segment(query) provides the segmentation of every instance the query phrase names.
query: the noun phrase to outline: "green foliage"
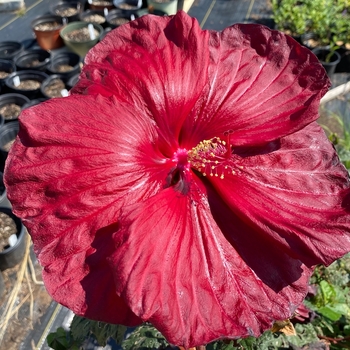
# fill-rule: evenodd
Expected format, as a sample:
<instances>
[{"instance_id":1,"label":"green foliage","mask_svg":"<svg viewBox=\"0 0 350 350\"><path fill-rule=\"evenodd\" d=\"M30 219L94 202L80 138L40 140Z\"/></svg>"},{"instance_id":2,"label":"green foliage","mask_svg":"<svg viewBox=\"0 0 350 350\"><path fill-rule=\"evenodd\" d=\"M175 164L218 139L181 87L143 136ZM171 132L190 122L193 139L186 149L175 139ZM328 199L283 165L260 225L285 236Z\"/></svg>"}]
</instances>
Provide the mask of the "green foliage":
<instances>
[{"instance_id":1,"label":"green foliage","mask_svg":"<svg viewBox=\"0 0 350 350\"><path fill-rule=\"evenodd\" d=\"M273 17L278 29L294 36L299 36L308 32L314 34L318 46L327 46L330 52L325 59L326 62L329 62L335 50L346 43L350 43L350 6L348 0L272 0L272 5Z\"/></svg>"},{"instance_id":2,"label":"green foliage","mask_svg":"<svg viewBox=\"0 0 350 350\"><path fill-rule=\"evenodd\" d=\"M298 335L292 336L288 336L282 333L273 333L269 331L265 332L261 337L257 338L251 337L237 341L239 345L238 349L247 350L268 350L289 349L291 345L295 345L295 346L300 348L310 344L315 344L319 342L319 339L316 332L314 328L311 324L297 324L295 328Z\"/></svg>"},{"instance_id":3,"label":"green foliage","mask_svg":"<svg viewBox=\"0 0 350 350\"><path fill-rule=\"evenodd\" d=\"M87 338L90 334L94 335L99 345L104 346L106 345L107 341L110 337L114 338L118 344L122 344L121 343L124 337L125 332L127 328L121 325L117 325L94 321L78 316L74 316L71 326L71 332L73 339L80 342Z\"/></svg>"},{"instance_id":4,"label":"green foliage","mask_svg":"<svg viewBox=\"0 0 350 350\"><path fill-rule=\"evenodd\" d=\"M287 33L293 36L299 36L305 33L308 29L307 10L309 1L289 0L272 0L272 5L273 17L276 25L278 29Z\"/></svg>"},{"instance_id":5,"label":"green foliage","mask_svg":"<svg viewBox=\"0 0 350 350\"><path fill-rule=\"evenodd\" d=\"M340 159L347 169L350 170L350 133L349 128L347 124L343 119L343 118L333 112L329 117L335 124L337 131L331 130L327 125L321 125L327 133L329 139L333 144L335 148Z\"/></svg>"},{"instance_id":6,"label":"green foliage","mask_svg":"<svg viewBox=\"0 0 350 350\"><path fill-rule=\"evenodd\" d=\"M120 325L115 325L91 320L78 316L74 316L71 326L69 331L66 331L62 328L58 328L56 332L49 334L47 338L48 345L55 350L79 350L86 339L92 336L96 339L99 345L105 346L109 338L112 337L118 344L122 343L127 327Z\"/></svg>"},{"instance_id":7,"label":"green foliage","mask_svg":"<svg viewBox=\"0 0 350 350\"><path fill-rule=\"evenodd\" d=\"M50 333L47 337L47 342L50 348L54 349L55 350L79 350L80 348L79 344L76 343L73 338L70 332L65 330L61 327L54 332L55 333Z\"/></svg>"},{"instance_id":8,"label":"green foliage","mask_svg":"<svg viewBox=\"0 0 350 350\"><path fill-rule=\"evenodd\" d=\"M137 350L158 349L165 349L169 345L168 343L161 333L149 324L145 324L136 328L122 343L123 349L128 350L134 350L139 349Z\"/></svg>"}]
</instances>

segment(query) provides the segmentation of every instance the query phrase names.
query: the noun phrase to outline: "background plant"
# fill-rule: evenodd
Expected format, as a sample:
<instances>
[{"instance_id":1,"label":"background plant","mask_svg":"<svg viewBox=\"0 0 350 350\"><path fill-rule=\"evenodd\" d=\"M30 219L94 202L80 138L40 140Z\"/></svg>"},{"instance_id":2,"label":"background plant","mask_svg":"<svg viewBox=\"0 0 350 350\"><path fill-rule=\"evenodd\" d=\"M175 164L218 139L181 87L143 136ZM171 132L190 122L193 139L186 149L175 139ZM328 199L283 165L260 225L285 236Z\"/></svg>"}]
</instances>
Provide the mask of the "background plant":
<instances>
[{"instance_id":1,"label":"background plant","mask_svg":"<svg viewBox=\"0 0 350 350\"><path fill-rule=\"evenodd\" d=\"M310 5L310 1L302 0L303 1L293 0L272 0L272 4L273 18L276 25L276 29L283 31L290 35L295 37L299 36L303 34L307 31L309 26L307 10Z\"/></svg>"},{"instance_id":2,"label":"background plant","mask_svg":"<svg viewBox=\"0 0 350 350\"><path fill-rule=\"evenodd\" d=\"M350 0L272 0L272 8L273 16L277 29L293 36L300 36L306 33L312 33L316 41L316 46L327 46L332 52L344 44L350 42Z\"/></svg>"}]
</instances>

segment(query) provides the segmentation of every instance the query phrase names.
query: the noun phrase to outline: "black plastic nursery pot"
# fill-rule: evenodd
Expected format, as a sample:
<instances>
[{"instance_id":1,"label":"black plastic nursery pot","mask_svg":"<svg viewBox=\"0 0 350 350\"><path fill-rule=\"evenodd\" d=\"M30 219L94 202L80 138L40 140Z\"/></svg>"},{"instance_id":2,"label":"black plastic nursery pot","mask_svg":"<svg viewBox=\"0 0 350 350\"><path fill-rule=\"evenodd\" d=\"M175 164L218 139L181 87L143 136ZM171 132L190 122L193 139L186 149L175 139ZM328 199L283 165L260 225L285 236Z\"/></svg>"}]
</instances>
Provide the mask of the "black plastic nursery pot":
<instances>
[{"instance_id":1,"label":"black plastic nursery pot","mask_svg":"<svg viewBox=\"0 0 350 350\"><path fill-rule=\"evenodd\" d=\"M11 209L12 208L11 204L8 199L6 189L3 180L3 174L4 173L0 172L0 208L3 207Z\"/></svg>"},{"instance_id":2,"label":"black plastic nursery pot","mask_svg":"<svg viewBox=\"0 0 350 350\"><path fill-rule=\"evenodd\" d=\"M9 60L11 60L22 51L24 50L24 45L21 43L14 41L2 41L4 42L0 42L0 59Z\"/></svg>"},{"instance_id":3,"label":"black plastic nursery pot","mask_svg":"<svg viewBox=\"0 0 350 350\"><path fill-rule=\"evenodd\" d=\"M336 51L340 54L341 58L341 59L336 68L335 72L338 73L350 73L350 50L349 50L345 48L341 48Z\"/></svg>"},{"instance_id":4,"label":"black plastic nursery pot","mask_svg":"<svg viewBox=\"0 0 350 350\"><path fill-rule=\"evenodd\" d=\"M57 54L52 57L51 63L48 68L48 72L51 74L58 74L68 79L73 76L79 73L81 69L81 59L79 55L75 53L71 52L64 52Z\"/></svg>"},{"instance_id":5,"label":"black plastic nursery pot","mask_svg":"<svg viewBox=\"0 0 350 350\"><path fill-rule=\"evenodd\" d=\"M79 74L77 74L73 76L67 81L67 87L69 90L78 82L79 78Z\"/></svg>"},{"instance_id":6,"label":"black plastic nursery pot","mask_svg":"<svg viewBox=\"0 0 350 350\"><path fill-rule=\"evenodd\" d=\"M15 237L10 238L8 244L0 250L0 270L3 271L7 269L15 266L22 261L25 253L27 234L24 226L19 218L12 213L11 209L2 207L0 209L0 227L1 227L3 220L6 224L10 223L12 225L14 222L14 233Z\"/></svg>"},{"instance_id":7,"label":"black plastic nursery pot","mask_svg":"<svg viewBox=\"0 0 350 350\"><path fill-rule=\"evenodd\" d=\"M5 85L5 81L8 76L12 73L16 71L16 67L13 61L0 59L0 88Z\"/></svg>"},{"instance_id":8,"label":"black plastic nursery pot","mask_svg":"<svg viewBox=\"0 0 350 350\"><path fill-rule=\"evenodd\" d=\"M51 13L55 15L59 16L63 18L66 18L67 22L71 22L78 21L79 19L79 15L84 9L84 2L80 1L70 1L66 0L68 1L59 1L51 5L50 10Z\"/></svg>"},{"instance_id":9,"label":"black plastic nursery pot","mask_svg":"<svg viewBox=\"0 0 350 350\"><path fill-rule=\"evenodd\" d=\"M0 115L3 120L4 120L4 124L13 122L18 120L18 117L24 105L30 101L30 99L24 95L15 93L9 93L1 95L0 96Z\"/></svg>"},{"instance_id":10,"label":"black plastic nursery pot","mask_svg":"<svg viewBox=\"0 0 350 350\"><path fill-rule=\"evenodd\" d=\"M341 59L341 58L340 54L336 51L335 51L331 54L330 50L326 48L316 48L311 51L317 56L317 57L325 69L328 75L329 76L330 76L334 73L337 66Z\"/></svg>"},{"instance_id":11,"label":"black plastic nursery pot","mask_svg":"<svg viewBox=\"0 0 350 350\"><path fill-rule=\"evenodd\" d=\"M19 131L19 125L18 121L14 121L16 122L9 123L4 125L0 130L0 149L3 161L5 162L7 158L8 154L9 151L12 146L13 142L14 142Z\"/></svg>"},{"instance_id":12,"label":"black plastic nursery pot","mask_svg":"<svg viewBox=\"0 0 350 350\"><path fill-rule=\"evenodd\" d=\"M109 27L113 29L118 27L129 22L134 19L138 18L138 16L136 13L126 14L128 13L123 13L121 10L117 9L118 10L114 10L110 11L106 18L108 26Z\"/></svg>"},{"instance_id":13,"label":"black plastic nursery pot","mask_svg":"<svg viewBox=\"0 0 350 350\"><path fill-rule=\"evenodd\" d=\"M1 271L0 274L0 299L3 294L4 294L5 290L5 284Z\"/></svg>"},{"instance_id":14,"label":"black plastic nursery pot","mask_svg":"<svg viewBox=\"0 0 350 350\"><path fill-rule=\"evenodd\" d=\"M39 16L32 21L31 24L32 29L35 34L38 45L44 50L51 50L59 48L64 45L63 41L59 34L61 29L65 25L64 22L63 17L55 15L43 15Z\"/></svg>"},{"instance_id":15,"label":"black plastic nursery pot","mask_svg":"<svg viewBox=\"0 0 350 350\"><path fill-rule=\"evenodd\" d=\"M136 0L114 0L114 6L118 9L122 11L122 13L127 15L134 14L140 9L142 5L142 1Z\"/></svg>"},{"instance_id":16,"label":"black plastic nursery pot","mask_svg":"<svg viewBox=\"0 0 350 350\"><path fill-rule=\"evenodd\" d=\"M26 109L39 104L49 99L47 98L44 97L40 98L31 100L27 103L24 106L23 104L22 110Z\"/></svg>"},{"instance_id":17,"label":"black plastic nursery pot","mask_svg":"<svg viewBox=\"0 0 350 350\"><path fill-rule=\"evenodd\" d=\"M79 15L79 20L82 21L90 23L95 23L101 25L104 29L107 25L106 18L105 16L109 13L108 8L105 14L104 10L90 10L92 9L84 11Z\"/></svg>"},{"instance_id":18,"label":"black plastic nursery pot","mask_svg":"<svg viewBox=\"0 0 350 350\"><path fill-rule=\"evenodd\" d=\"M107 0L103 1L95 0L87 0L88 7L92 10L104 10L104 8L107 8L107 10L111 10L115 8L114 3L113 5L113 0Z\"/></svg>"},{"instance_id":19,"label":"black plastic nursery pot","mask_svg":"<svg viewBox=\"0 0 350 350\"><path fill-rule=\"evenodd\" d=\"M22 71L18 71L13 73L6 79L5 83L7 90L13 93L17 93L22 94L26 96L30 99L33 99L42 97L40 90L41 83L49 76L47 74L41 71L24 70Z\"/></svg>"},{"instance_id":20,"label":"black plastic nursery pot","mask_svg":"<svg viewBox=\"0 0 350 350\"><path fill-rule=\"evenodd\" d=\"M311 50L316 49L319 45L319 39L316 34L309 32L311 33L305 33L300 36L300 43Z\"/></svg>"},{"instance_id":21,"label":"black plastic nursery pot","mask_svg":"<svg viewBox=\"0 0 350 350\"><path fill-rule=\"evenodd\" d=\"M40 87L42 95L47 98L66 97L68 94L67 81L68 79L58 74L54 74L45 79Z\"/></svg>"},{"instance_id":22,"label":"black plastic nursery pot","mask_svg":"<svg viewBox=\"0 0 350 350\"><path fill-rule=\"evenodd\" d=\"M24 51L19 54L14 58L14 62L18 70L32 70L45 71L50 64L51 60L51 53L45 50L41 49L35 49L29 50Z\"/></svg>"}]
</instances>

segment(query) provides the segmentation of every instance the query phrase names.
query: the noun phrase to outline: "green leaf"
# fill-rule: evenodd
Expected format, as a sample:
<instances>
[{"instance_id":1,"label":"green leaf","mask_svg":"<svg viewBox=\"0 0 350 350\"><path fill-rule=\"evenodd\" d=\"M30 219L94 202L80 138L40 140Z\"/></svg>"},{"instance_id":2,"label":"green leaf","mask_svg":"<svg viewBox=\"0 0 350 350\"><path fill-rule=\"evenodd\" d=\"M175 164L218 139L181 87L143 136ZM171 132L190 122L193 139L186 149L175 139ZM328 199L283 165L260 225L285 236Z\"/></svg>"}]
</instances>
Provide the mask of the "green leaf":
<instances>
[{"instance_id":1,"label":"green leaf","mask_svg":"<svg viewBox=\"0 0 350 350\"><path fill-rule=\"evenodd\" d=\"M101 346L105 346L107 342L108 338L112 337L116 342L117 344L121 344L123 340L127 327L122 325L116 325L99 322L95 322L92 332Z\"/></svg>"},{"instance_id":2,"label":"green leaf","mask_svg":"<svg viewBox=\"0 0 350 350\"><path fill-rule=\"evenodd\" d=\"M233 350L237 349L234 345L233 341L227 340L220 340L211 343L206 346L206 349L209 350Z\"/></svg>"},{"instance_id":3,"label":"green leaf","mask_svg":"<svg viewBox=\"0 0 350 350\"><path fill-rule=\"evenodd\" d=\"M70 334L61 327L60 327L55 331L57 332L50 333L47 337L47 342L50 347L55 350L65 350L70 349L71 343Z\"/></svg>"},{"instance_id":4,"label":"green leaf","mask_svg":"<svg viewBox=\"0 0 350 350\"><path fill-rule=\"evenodd\" d=\"M321 280L319 286L320 284L320 288L322 295L324 303L324 305L332 303L335 300L336 296L336 292L333 286L326 281L325 280Z\"/></svg>"},{"instance_id":5,"label":"green leaf","mask_svg":"<svg viewBox=\"0 0 350 350\"><path fill-rule=\"evenodd\" d=\"M116 325L95 321L91 320L81 317L75 315L72 322L71 326L71 330L74 340L80 341L85 339L92 334L96 337L97 342L102 346L106 345L108 338L112 337L117 343L117 344L121 344L124 338L125 330L126 332L127 327L122 325Z\"/></svg>"},{"instance_id":6,"label":"green leaf","mask_svg":"<svg viewBox=\"0 0 350 350\"><path fill-rule=\"evenodd\" d=\"M159 331L149 324L145 324L138 327L122 342L122 346L124 350L142 350L151 349L166 348L169 344L163 336Z\"/></svg>"},{"instance_id":7,"label":"green leaf","mask_svg":"<svg viewBox=\"0 0 350 350\"><path fill-rule=\"evenodd\" d=\"M324 316L328 318L332 321L338 321L341 317L342 315L338 312L334 310L331 306L324 306L318 309L318 313L319 313Z\"/></svg>"},{"instance_id":8,"label":"green leaf","mask_svg":"<svg viewBox=\"0 0 350 350\"><path fill-rule=\"evenodd\" d=\"M337 303L330 307L334 310L334 311L339 313L344 316L349 317L350 315L350 309L348 305L343 303Z\"/></svg>"},{"instance_id":9,"label":"green leaf","mask_svg":"<svg viewBox=\"0 0 350 350\"><path fill-rule=\"evenodd\" d=\"M95 322L76 315L73 318L70 328L72 336L74 340L78 340L80 341L85 339L90 335L91 331L91 326L90 322Z\"/></svg>"}]
</instances>

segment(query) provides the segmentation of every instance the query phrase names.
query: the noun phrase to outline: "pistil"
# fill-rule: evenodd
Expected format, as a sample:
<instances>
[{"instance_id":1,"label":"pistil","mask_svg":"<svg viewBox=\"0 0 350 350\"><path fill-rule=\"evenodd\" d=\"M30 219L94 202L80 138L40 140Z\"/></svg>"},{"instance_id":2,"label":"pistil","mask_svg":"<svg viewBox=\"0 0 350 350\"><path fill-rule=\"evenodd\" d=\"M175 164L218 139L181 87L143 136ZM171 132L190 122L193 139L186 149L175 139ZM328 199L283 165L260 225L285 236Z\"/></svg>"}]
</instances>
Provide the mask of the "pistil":
<instances>
[{"instance_id":1,"label":"pistil","mask_svg":"<svg viewBox=\"0 0 350 350\"><path fill-rule=\"evenodd\" d=\"M179 175L190 171L191 168L202 174L204 176L217 177L224 180L225 174L231 174L235 175L242 167L237 164L234 164L232 158L232 148L230 144L230 135L232 131L224 132L224 139L217 137L207 140L203 140L195 147L188 151L186 148L179 148L174 154L172 158L172 162L176 163L176 169L173 170L173 179L175 178L174 174L177 174L176 179Z\"/></svg>"}]
</instances>

